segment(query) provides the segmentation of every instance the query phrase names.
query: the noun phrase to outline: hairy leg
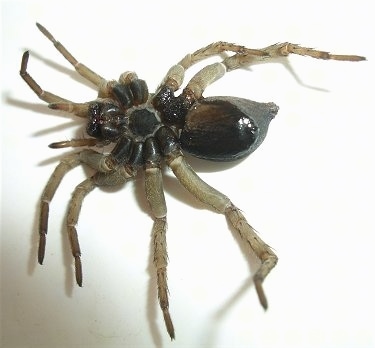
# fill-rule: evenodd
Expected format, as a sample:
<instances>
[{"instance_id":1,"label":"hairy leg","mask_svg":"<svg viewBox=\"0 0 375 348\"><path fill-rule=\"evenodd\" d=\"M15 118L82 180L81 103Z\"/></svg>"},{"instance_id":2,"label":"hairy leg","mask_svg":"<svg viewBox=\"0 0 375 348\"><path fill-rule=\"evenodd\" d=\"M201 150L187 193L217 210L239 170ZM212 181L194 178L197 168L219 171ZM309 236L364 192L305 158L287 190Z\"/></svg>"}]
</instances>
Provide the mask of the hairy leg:
<instances>
[{"instance_id":1,"label":"hairy leg","mask_svg":"<svg viewBox=\"0 0 375 348\"><path fill-rule=\"evenodd\" d=\"M82 274L80 258L80 250L76 228L78 221L79 215L84 197L97 186L109 186L122 184L135 176L136 172L122 166L118 168L113 168L108 160L109 156L101 154L92 150L85 150L69 155L63 158L53 172L42 194L40 202L39 237L38 261L41 265L44 259L46 244L46 237L48 230L49 206L64 176L72 169L81 164L85 164L98 171L90 178L85 180L75 188L70 201L67 215L68 233L73 256L75 260L76 276L77 283L82 286Z\"/></svg>"},{"instance_id":2,"label":"hairy leg","mask_svg":"<svg viewBox=\"0 0 375 348\"><path fill-rule=\"evenodd\" d=\"M229 198L207 184L194 172L182 156L178 156L170 160L168 164L181 184L199 200L204 203L212 207L220 213L225 215L232 226L239 234L244 241L249 245L261 262L260 267L253 277L255 286L260 302L264 309L267 309L268 305L266 297L264 293L262 283L269 273L275 266L277 262L277 257L272 250L257 234L255 230L247 221L239 209L233 205Z\"/></svg>"},{"instance_id":3,"label":"hairy leg","mask_svg":"<svg viewBox=\"0 0 375 348\"><path fill-rule=\"evenodd\" d=\"M226 42L215 42L192 53L187 55L178 63L171 67L160 86L167 86L175 91L180 88L183 82L186 70L196 63L213 56L226 52L235 52L232 56L227 57L220 62L211 64L201 69L189 82L183 92L187 95L193 94L195 99L199 99L207 86L223 76L226 72L240 68L246 67L260 61L270 60L273 58L284 57L290 54L296 54L304 56L309 56L314 58L328 60L326 59L345 61L358 61L365 60L363 56L349 55L339 55L313 49L286 42L272 45L262 49L252 49L242 46Z\"/></svg>"},{"instance_id":4,"label":"hairy leg","mask_svg":"<svg viewBox=\"0 0 375 348\"><path fill-rule=\"evenodd\" d=\"M167 223L166 219L167 209L163 189L161 168L153 166L145 169L145 184L146 196L151 208L152 213L154 216L154 223L152 231L152 237L154 249L154 256L153 261L156 269L157 279L159 304L162 311L167 330L171 339L175 338L174 326L170 316L169 307L167 277L167 268L168 260L166 235Z\"/></svg>"},{"instance_id":5,"label":"hairy leg","mask_svg":"<svg viewBox=\"0 0 375 348\"><path fill-rule=\"evenodd\" d=\"M58 51L58 52L62 54L67 61L71 64L80 75L91 82L98 87L105 82L105 79L100 76L83 64L77 61L72 55L61 43L57 41L47 29L37 22L36 24L38 28L54 45Z\"/></svg>"}]
</instances>

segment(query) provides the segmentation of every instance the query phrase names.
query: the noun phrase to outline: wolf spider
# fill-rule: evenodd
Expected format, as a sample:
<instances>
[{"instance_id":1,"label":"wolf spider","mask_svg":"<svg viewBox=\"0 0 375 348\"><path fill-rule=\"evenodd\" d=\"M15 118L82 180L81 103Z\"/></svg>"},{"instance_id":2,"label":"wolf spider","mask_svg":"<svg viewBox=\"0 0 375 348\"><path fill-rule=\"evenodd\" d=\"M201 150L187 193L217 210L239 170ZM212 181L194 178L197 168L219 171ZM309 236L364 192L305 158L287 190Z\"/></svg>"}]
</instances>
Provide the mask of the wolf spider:
<instances>
[{"instance_id":1,"label":"wolf spider","mask_svg":"<svg viewBox=\"0 0 375 348\"><path fill-rule=\"evenodd\" d=\"M100 147L113 144L113 149L105 155L88 148L62 158L49 180L41 196L40 207L38 260L41 265L44 259L48 226L49 204L66 172L80 165L86 165L95 170L95 174L80 183L73 192L67 214L67 228L71 249L75 262L75 274L78 285L82 286L81 252L76 227L84 197L97 186L120 185L135 177L138 170L145 170L145 192L154 220L152 231L154 254L153 260L156 270L159 302L170 338L175 339L175 333L169 310L167 282L166 206L162 182L162 165L169 166L180 183L196 198L219 213L224 214L230 224L255 253L262 263L252 279L262 307L266 310L267 302L262 285L263 281L279 260L270 247L259 237L238 208L224 195L204 182L191 168L184 158L183 152L205 159L216 161L233 161L247 156L255 150L264 140L270 122L278 112L278 107L273 103L261 103L234 97L216 97L204 98L202 95L207 86L222 77L226 72L248 66L253 63L296 54L315 58L348 61L362 61L364 57L352 55L336 55L289 43L280 43L261 49L251 49L228 42L216 42L187 55L169 70L155 93L149 93L146 83L133 72L122 73L118 81L106 80L75 59L67 49L60 43L41 25L37 23L38 29L48 38L79 74L97 87L98 95L94 101L76 103L43 90L27 71L29 51L23 53L20 75L40 99L47 103L50 108L64 111L87 119L86 131L89 137L51 143L50 148L83 147ZM221 61L206 66L193 76L179 95L174 95L183 83L185 71L195 64L207 58L229 52L234 53Z\"/></svg>"}]
</instances>

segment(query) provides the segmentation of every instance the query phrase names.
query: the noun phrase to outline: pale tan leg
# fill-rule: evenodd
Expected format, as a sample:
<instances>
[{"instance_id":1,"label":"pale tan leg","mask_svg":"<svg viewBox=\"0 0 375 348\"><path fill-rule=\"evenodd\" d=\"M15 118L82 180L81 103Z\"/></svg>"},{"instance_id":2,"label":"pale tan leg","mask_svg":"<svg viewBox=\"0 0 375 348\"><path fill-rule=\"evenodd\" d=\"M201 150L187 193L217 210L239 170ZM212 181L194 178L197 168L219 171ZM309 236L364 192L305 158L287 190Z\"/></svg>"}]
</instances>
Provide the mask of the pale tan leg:
<instances>
[{"instance_id":1,"label":"pale tan leg","mask_svg":"<svg viewBox=\"0 0 375 348\"><path fill-rule=\"evenodd\" d=\"M275 266L277 262L277 257L266 243L262 241L255 231L247 221L238 208L233 205L227 197L204 182L191 168L182 155L173 159L168 163L177 178L185 188L189 191L198 199L202 202L212 207L220 213L224 214L230 223L237 231L243 240L249 245L261 262L261 266L253 277L255 286L260 302L264 309L268 308L267 300L263 290L262 284L267 275Z\"/></svg>"},{"instance_id":2,"label":"pale tan leg","mask_svg":"<svg viewBox=\"0 0 375 348\"><path fill-rule=\"evenodd\" d=\"M34 92L40 99L48 103L70 103L70 101L66 99L60 97L52 93L43 90L29 74L27 71L27 67L29 56L29 52L27 51L23 53L21 65L20 74L20 75L27 84Z\"/></svg>"},{"instance_id":3,"label":"pale tan leg","mask_svg":"<svg viewBox=\"0 0 375 348\"><path fill-rule=\"evenodd\" d=\"M178 64L184 67L185 70L189 68L193 65L203 60L222 53L225 52L233 52L236 54L244 54L261 57L267 55L264 51L260 49L253 49L247 48L243 46L227 42L220 41L208 45L198 50L191 54L187 54Z\"/></svg>"},{"instance_id":4,"label":"pale tan leg","mask_svg":"<svg viewBox=\"0 0 375 348\"><path fill-rule=\"evenodd\" d=\"M52 174L42 194L40 202L40 209L39 232L40 236L38 254L38 261L41 265L44 259L46 243L46 236L48 229L49 205L53 198L63 178L70 170L83 163L98 171L95 175L79 184L74 191L70 202L67 217L68 231L73 257L75 258L76 278L78 284L82 286L82 272L80 258L80 251L77 233L75 227L77 223L83 199L95 186L106 186L122 184L137 174L129 168L122 167L114 168L110 156L104 155L92 150L83 150L83 151L69 155L63 158Z\"/></svg>"},{"instance_id":5,"label":"pale tan leg","mask_svg":"<svg viewBox=\"0 0 375 348\"><path fill-rule=\"evenodd\" d=\"M276 255L272 250L257 234L255 230L247 221L239 209L231 203L226 209L224 213L232 225L238 232L241 237L250 247L261 261L261 266L255 274L253 278L255 287L258 295L259 300L264 309L268 309L268 304L266 296L265 296L262 284L264 280L272 269L276 266L278 259Z\"/></svg>"},{"instance_id":6,"label":"pale tan leg","mask_svg":"<svg viewBox=\"0 0 375 348\"><path fill-rule=\"evenodd\" d=\"M76 116L83 117L87 117L88 109L88 103L75 103L69 100L65 99L50 92L43 90L35 80L31 76L27 71L27 68L29 56L29 52L27 51L23 53L21 65L20 74L22 78L38 97L45 102L48 103L50 108L64 111L75 114Z\"/></svg>"},{"instance_id":7,"label":"pale tan leg","mask_svg":"<svg viewBox=\"0 0 375 348\"><path fill-rule=\"evenodd\" d=\"M81 162L79 153L74 153L74 154L64 157L55 169L47 183L41 197L40 204L39 232L39 236L38 261L41 265L43 262L45 253L46 241L46 236L48 229L49 205L54 196L57 189L66 173L80 164Z\"/></svg>"},{"instance_id":8,"label":"pale tan leg","mask_svg":"<svg viewBox=\"0 0 375 348\"><path fill-rule=\"evenodd\" d=\"M342 55L332 54L325 51L321 51L291 43L285 42L268 46L260 50L265 54L262 56L257 56L246 53L245 54L239 53L225 59L222 63L226 65L228 71L248 66L259 61L269 60L281 57L285 57L291 54L295 54L303 56L308 56L313 58L327 60L350 61L354 62L359 61L366 60L365 57L354 55Z\"/></svg>"},{"instance_id":9,"label":"pale tan leg","mask_svg":"<svg viewBox=\"0 0 375 348\"><path fill-rule=\"evenodd\" d=\"M75 271L76 281L79 286L82 286L83 277L82 272L81 256L81 252L76 227L81 209L83 200L89 192L91 192L96 186L96 185L92 178L90 178L85 180L76 187L72 195L69 205L67 217L67 230L69 238L72 254L74 258L75 262Z\"/></svg>"},{"instance_id":10,"label":"pale tan leg","mask_svg":"<svg viewBox=\"0 0 375 348\"><path fill-rule=\"evenodd\" d=\"M72 169L82 163L84 163L101 172L108 172L113 169L107 165L107 157L92 150L85 150L69 155L63 158L55 169L48 181L41 196L40 205L39 232L40 236L38 254L38 261L41 265L44 259L46 242L46 235L48 231L49 205L53 198L64 176Z\"/></svg>"},{"instance_id":11,"label":"pale tan leg","mask_svg":"<svg viewBox=\"0 0 375 348\"><path fill-rule=\"evenodd\" d=\"M158 295L160 307L162 311L167 331L171 339L175 339L175 333L173 323L170 314L169 310L169 306L167 276L167 266L168 260L167 251L166 234L167 224L166 217L162 218L155 218L155 219L152 231L152 236L154 248L154 264L156 269L157 275Z\"/></svg>"},{"instance_id":12,"label":"pale tan leg","mask_svg":"<svg viewBox=\"0 0 375 348\"><path fill-rule=\"evenodd\" d=\"M80 117L87 117L88 103L73 103L72 101L65 99L50 92L44 91L30 75L27 71L27 66L29 57L29 53L27 50L23 55L21 65L20 75L29 86L40 99L50 104L49 106L54 109L58 109L72 113ZM90 69L85 65L77 61L72 55L61 43L57 41L47 29L38 23L36 23L39 30L53 43L56 48L75 69L80 75L98 87L98 92L100 97L108 97L108 92L111 86L111 82L106 81L105 79Z\"/></svg>"},{"instance_id":13,"label":"pale tan leg","mask_svg":"<svg viewBox=\"0 0 375 348\"><path fill-rule=\"evenodd\" d=\"M57 95L47 91L43 90L27 71L27 64L29 60L29 53L27 50L22 56L21 68L20 73L21 77L38 97L40 99L47 103L49 103L48 107L55 110L59 110L68 112L77 115L75 116L86 118L88 113L89 103L74 103L67 99L62 98ZM106 85L103 85L103 90L106 91Z\"/></svg>"},{"instance_id":14,"label":"pale tan leg","mask_svg":"<svg viewBox=\"0 0 375 348\"><path fill-rule=\"evenodd\" d=\"M75 260L75 269L76 281L79 286L82 286L83 277L82 273L81 254L76 226L77 226L80 213L83 201L87 194L93 190L96 186L110 186L123 184L133 177L134 177L135 172L127 171L123 166L114 171L106 173L103 164L103 160L108 157L90 150L85 150L85 156L81 156L81 160L84 159L86 164L92 164L91 167L97 167L94 169L101 169L103 172L98 172L93 176L85 180L77 186L73 192L69 205L67 216L67 228L72 254Z\"/></svg>"},{"instance_id":15,"label":"pale tan leg","mask_svg":"<svg viewBox=\"0 0 375 348\"><path fill-rule=\"evenodd\" d=\"M237 53L242 53L246 52L249 54L256 56L263 56L267 54L262 51L255 49L249 49L242 46L226 42L216 42L209 45L198 50L191 54L187 54L182 60L175 65L170 68L166 75L161 84L163 86L167 86L171 88L175 91L180 88L183 82L185 71L192 66L197 63L203 60L216 55L229 51Z\"/></svg>"},{"instance_id":16,"label":"pale tan leg","mask_svg":"<svg viewBox=\"0 0 375 348\"><path fill-rule=\"evenodd\" d=\"M307 47L300 46L300 45L287 42L271 45L262 49L263 52L267 52L268 56L267 58L273 58L283 56L287 56L290 54L295 54L303 56L307 56L318 59L328 60L351 61L359 61L366 60L366 58L362 56L352 55L343 55L333 54L326 51L322 51Z\"/></svg>"},{"instance_id":17,"label":"pale tan leg","mask_svg":"<svg viewBox=\"0 0 375 348\"><path fill-rule=\"evenodd\" d=\"M72 55L61 43L57 41L47 29L38 23L35 23L40 31L53 43L56 48L64 57L75 69L80 75L91 82L98 87L102 84L106 82L106 80L94 72L86 66L75 59Z\"/></svg>"},{"instance_id":18,"label":"pale tan leg","mask_svg":"<svg viewBox=\"0 0 375 348\"><path fill-rule=\"evenodd\" d=\"M146 195L155 219L152 231L152 235L154 250L154 265L156 269L157 275L158 294L160 307L162 311L167 330L169 335L172 340L175 338L175 333L173 323L170 316L168 295L167 274L167 267L168 261L166 235L167 224L166 217L167 211L162 182L162 174L160 168L153 167L145 169L145 185Z\"/></svg>"},{"instance_id":19,"label":"pale tan leg","mask_svg":"<svg viewBox=\"0 0 375 348\"><path fill-rule=\"evenodd\" d=\"M54 149L72 147L80 147L89 146L87 147L97 146L101 144L101 143L102 142L95 138L77 138L79 139L74 139L56 142L50 144L49 147Z\"/></svg>"},{"instance_id":20,"label":"pale tan leg","mask_svg":"<svg viewBox=\"0 0 375 348\"><path fill-rule=\"evenodd\" d=\"M252 49L226 42L216 42L187 55L177 64L173 66L168 72L161 85L162 86L167 86L175 91L181 87L184 79L185 71L193 65L209 57L220 54L224 52L234 52L235 54L226 58L221 62L209 65L200 70L189 82L183 93L190 94L192 93L196 99L199 99L207 86L223 76L226 72L240 68L247 67L252 64L261 61L269 60L273 58L288 56L290 54L296 54L304 56L308 56L319 59L328 59L344 61L358 61L365 60L365 57L353 55L338 55L305 47L290 43L283 43L272 45L262 49Z\"/></svg>"}]
</instances>

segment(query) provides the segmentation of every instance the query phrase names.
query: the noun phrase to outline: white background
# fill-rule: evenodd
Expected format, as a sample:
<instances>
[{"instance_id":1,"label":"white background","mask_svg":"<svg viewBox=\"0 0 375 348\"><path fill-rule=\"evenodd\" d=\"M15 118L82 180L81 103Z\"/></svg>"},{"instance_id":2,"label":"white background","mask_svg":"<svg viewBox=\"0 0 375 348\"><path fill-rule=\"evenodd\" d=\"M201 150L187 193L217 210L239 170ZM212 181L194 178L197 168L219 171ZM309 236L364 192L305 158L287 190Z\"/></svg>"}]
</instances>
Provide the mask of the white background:
<instances>
[{"instance_id":1,"label":"white background","mask_svg":"<svg viewBox=\"0 0 375 348\"><path fill-rule=\"evenodd\" d=\"M88 2L78 1L2 1L2 213L1 224L1 347L373 347L374 235L374 68L373 19L370 1L237 1L221 2L113 1ZM334 52L368 56L368 62L352 63L324 61L292 56L289 60L299 81L281 64L265 64L229 74L206 90L205 95L235 95L259 101L275 101L281 108L263 145L248 159L231 167L191 160L192 165L206 181L229 196L279 256L279 263L263 284L270 304L267 313L261 309L251 281L257 262L243 253L238 240L229 230L224 217L205 209L185 192L167 170L165 179L169 224L168 232L170 309L176 331L176 341L170 342L158 307L154 273L150 256L150 234L152 222L144 196L141 179L119 190L97 189L85 199L78 227L83 255L84 287L74 285L69 247L64 227L66 207L74 186L87 175L81 168L69 173L52 202L45 264L36 264L38 199L51 172L66 151L48 149L49 143L82 135L82 123L72 117L53 112L40 102L18 75L22 51L30 49L29 71L43 88L77 102L95 99L95 91L79 77L35 27L36 20L42 23L80 60L104 77L117 78L122 71L133 70L154 89L169 68L186 54L214 41L223 40L258 48L277 42L289 41Z\"/></svg>"}]
</instances>

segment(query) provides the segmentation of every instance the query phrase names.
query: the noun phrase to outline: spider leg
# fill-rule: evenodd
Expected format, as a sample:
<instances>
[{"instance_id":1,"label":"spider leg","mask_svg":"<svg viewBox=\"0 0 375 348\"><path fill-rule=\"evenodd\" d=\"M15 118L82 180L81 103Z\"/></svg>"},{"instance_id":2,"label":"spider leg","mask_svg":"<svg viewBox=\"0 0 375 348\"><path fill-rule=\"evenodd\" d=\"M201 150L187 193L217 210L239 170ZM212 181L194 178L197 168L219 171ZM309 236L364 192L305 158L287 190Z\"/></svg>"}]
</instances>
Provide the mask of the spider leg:
<instances>
[{"instance_id":1,"label":"spider leg","mask_svg":"<svg viewBox=\"0 0 375 348\"><path fill-rule=\"evenodd\" d=\"M21 64L20 75L22 78L37 96L43 101L50 104L48 106L52 109L64 111L75 114L77 116L85 118L87 117L88 109L88 103L75 103L69 100L63 98L50 92L43 90L39 85L28 72L27 68L29 57L29 52L27 51L23 53ZM107 86L104 84L103 90Z\"/></svg>"},{"instance_id":2,"label":"spider leg","mask_svg":"<svg viewBox=\"0 0 375 348\"><path fill-rule=\"evenodd\" d=\"M29 52L27 51L23 53L21 64L20 75L22 78L38 97L45 102L49 103L49 107L52 109L64 111L75 114L77 116L85 118L87 117L89 103L75 103L69 100L65 99L50 92L43 90L35 80L31 76L27 71L27 68L29 56ZM103 84L103 90L105 91L107 87L107 84Z\"/></svg>"},{"instance_id":3,"label":"spider leg","mask_svg":"<svg viewBox=\"0 0 375 348\"><path fill-rule=\"evenodd\" d=\"M95 138L77 138L79 139L74 139L56 142L50 144L49 147L55 149L59 148L74 147L81 147L86 146L90 147L95 146L99 146L103 143L101 141Z\"/></svg>"},{"instance_id":4,"label":"spider leg","mask_svg":"<svg viewBox=\"0 0 375 348\"><path fill-rule=\"evenodd\" d=\"M153 261L156 269L157 277L158 295L160 307L162 311L167 330L172 341L175 337L174 326L169 311L168 289L167 280L167 267L168 261L166 236L167 222L166 218L167 210L162 182L162 173L160 167L161 156L153 139L150 138L145 141L145 152L147 160L145 166L145 187L146 197L149 203L154 219L154 223L152 231L152 237L154 249Z\"/></svg>"},{"instance_id":5,"label":"spider leg","mask_svg":"<svg viewBox=\"0 0 375 348\"><path fill-rule=\"evenodd\" d=\"M300 46L300 45L287 42L272 45L262 49L262 51L267 53L268 57L271 58L283 56L287 56L290 54L295 54L305 56L309 56L313 58L327 60L352 61L359 61L366 60L366 58L362 56L352 55L344 55L332 54L326 51L322 51L311 48Z\"/></svg>"},{"instance_id":6,"label":"spider leg","mask_svg":"<svg viewBox=\"0 0 375 348\"><path fill-rule=\"evenodd\" d=\"M66 173L77 166L81 163L79 153L74 153L63 158L55 169L47 183L41 197L40 202L39 234L38 263L43 264L45 253L46 241L46 237L48 230L49 206L50 203L53 198L56 191Z\"/></svg>"},{"instance_id":7,"label":"spider leg","mask_svg":"<svg viewBox=\"0 0 375 348\"><path fill-rule=\"evenodd\" d=\"M223 62L229 71L243 67L245 67L257 62L267 60L288 56L290 54L295 54L303 56L308 56L313 58L327 60L350 61L359 61L366 60L366 58L362 56L352 55L342 55L332 54L328 52L314 49L287 42L270 45L260 50L264 53L263 56L257 56L246 53L238 53L232 56L226 58Z\"/></svg>"},{"instance_id":8,"label":"spider leg","mask_svg":"<svg viewBox=\"0 0 375 348\"><path fill-rule=\"evenodd\" d=\"M264 50L246 48L246 47L239 45L227 42L220 41L208 45L198 50L191 54L187 54L178 64L184 67L185 70L189 68L193 65L203 60L213 56L222 54L224 52L233 52L236 54L244 54L262 57L268 54L263 51Z\"/></svg>"},{"instance_id":9,"label":"spider leg","mask_svg":"<svg viewBox=\"0 0 375 348\"><path fill-rule=\"evenodd\" d=\"M289 43L278 44L272 45L261 50L252 50L245 48L231 56L226 58L221 62L214 63L203 68L194 75L189 82L182 93L187 96L191 96L192 93L197 101L202 95L207 86L211 84L223 76L227 72L240 68L246 67L257 62L288 56L290 54L296 54L304 56L308 56L319 59L349 61L358 61L365 60L364 57L352 55L338 55L312 49Z\"/></svg>"},{"instance_id":10,"label":"spider leg","mask_svg":"<svg viewBox=\"0 0 375 348\"><path fill-rule=\"evenodd\" d=\"M91 82L98 87L106 81L106 80L94 72L85 65L77 61L72 55L61 43L57 41L47 29L37 22L36 24L38 28L54 45L58 52L62 54L67 61L71 64L80 75Z\"/></svg>"},{"instance_id":11,"label":"spider leg","mask_svg":"<svg viewBox=\"0 0 375 348\"><path fill-rule=\"evenodd\" d=\"M226 58L221 62L215 63L207 66L200 70L189 82L182 93L188 96L194 96L196 100L200 98L203 92L207 86L223 76L226 72L245 67L258 62L275 58L288 56L290 54L296 54L304 56L308 56L319 59L326 59L348 61L358 61L365 60L365 57L353 55L339 55L313 49L286 42L272 45L262 49L252 49L226 42L216 42L187 55L177 64L171 67L160 86L165 86L175 91L180 88L183 82L186 70L196 63L215 55L230 51L235 53L233 55Z\"/></svg>"},{"instance_id":12,"label":"spider leg","mask_svg":"<svg viewBox=\"0 0 375 348\"><path fill-rule=\"evenodd\" d=\"M20 75L22 78L40 99L48 103L71 103L70 101L60 97L52 93L43 90L30 75L27 71L27 67L29 56L29 52L27 51L23 53L21 64Z\"/></svg>"},{"instance_id":13,"label":"spider leg","mask_svg":"<svg viewBox=\"0 0 375 348\"><path fill-rule=\"evenodd\" d=\"M39 235L38 262L42 265L45 255L46 237L48 230L49 206L64 176L71 170L83 162L85 162L95 168L91 162L96 162L91 159L102 155L91 150L83 150L83 151L71 154L61 159L61 160L50 177L42 193L40 201ZM97 165L96 169L100 170L102 168Z\"/></svg>"},{"instance_id":14,"label":"spider leg","mask_svg":"<svg viewBox=\"0 0 375 348\"><path fill-rule=\"evenodd\" d=\"M192 66L197 63L203 60L213 56L218 55L224 52L231 51L240 54L246 54L260 57L264 57L267 53L261 50L254 49L250 49L243 46L238 45L231 43L219 41L206 46L194 52L195 53L188 54L179 62L175 65L170 68L166 75L161 84L163 86L167 86L171 88L175 91L180 88L183 82L185 71Z\"/></svg>"},{"instance_id":15,"label":"spider leg","mask_svg":"<svg viewBox=\"0 0 375 348\"><path fill-rule=\"evenodd\" d=\"M86 195L97 186L103 186L116 185L124 183L135 175L135 172L123 166L115 168L110 157L91 150L85 150L69 155L63 158L53 172L42 194L40 202L39 236L38 261L41 265L44 259L46 243L46 237L48 230L49 206L64 176L72 169L83 163L98 171L91 178L87 179L77 186L72 195L69 205L67 217L68 232L72 253L75 260L76 280L78 285L82 286L82 270L80 258L81 254L78 239L77 232L75 227L78 222L78 218L83 200Z\"/></svg>"},{"instance_id":16,"label":"spider leg","mask_svg":"<svg viewBox=\"0 0 375 348\"><path fill-rule=\"evenodd\" d=\"M71 101L63 98L50 92L43 90L27 71L27 68L29 56L29 52L25 51L22 57L20 73L22 78L40 99L48 103L50 108L57 109L69 112L81 117L86 117L87 113L88 103L74 103ZM73 66L80 75L91 82L98 87L98 96L104 98L109 96L109 92L111 91L112 81L107 81L103 78L91 70L83 64L78 62L62 44L55 40L53 36L41 25L38 22L36 25L43 34L53 43L56 48Z\"/></svg>"},{"instance_id":17,"label":"spider leg","mask_svg":"<svg viewBox=\"0 0 375 348\"><path fill-rule=\"evenodd\" d=\"M161 218L155 218L152 233L153 237L154 251L154 264L157 272L158 295L160 307L162 311L164 319L165 324L169 335L172 340L175 338L175 333L173 323L170 315L169 308L168 292L167 277L167 264L168 260L167 251L166 234L167 224L166 217Z\"/></svg>"},{"instance_id":18,"label":"spider leg","mask_svg":"<svg viewBox=\"0 0 375 348\"><path fill-rule=\"evenodd\" d=\"M83 200L87 194L93 190L96 185L92 177L85 180L78 185L73 192L69 205L67 217L67 230L72 253L75 261L75 271L76 281L79 286L82 286L83 275L82 274L81 253L76 226L77 225L80 212Z\"/></svg>"},{"instance_id":19,"label":"spider leg","mask_svg":"<svg viewBox=\"0 0 375 348\"><path fill-rule=\"evenodd\" d=\"M247 221L238 208L233 205L229 198L207 184L194 172L185 160L183 156L177 156L169 160L168 164L181 184L200 201L212 207L220 213L225 215L230 223L233 227L254 252L261 262L260 267L253 278L258 297L263 308L267 309L268 305L266 297L264 293L262 283L269 273L275 266L278 259L272 250L257 234L255 230Z\"/></svg>"}]
</instances>

